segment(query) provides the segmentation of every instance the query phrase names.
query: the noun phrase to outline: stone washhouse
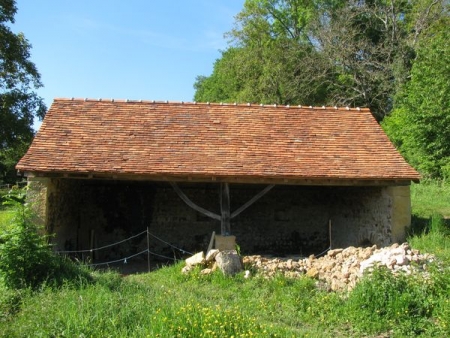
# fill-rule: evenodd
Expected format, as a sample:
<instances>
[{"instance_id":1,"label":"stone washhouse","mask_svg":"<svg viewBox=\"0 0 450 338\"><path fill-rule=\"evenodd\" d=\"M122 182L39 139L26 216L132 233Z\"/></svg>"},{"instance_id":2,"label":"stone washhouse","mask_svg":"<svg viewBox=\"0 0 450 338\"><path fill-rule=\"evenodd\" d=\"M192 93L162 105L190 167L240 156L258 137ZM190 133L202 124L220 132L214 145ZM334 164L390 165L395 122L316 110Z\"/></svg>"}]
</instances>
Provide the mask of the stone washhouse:
<instances>
[{"instance_id":1,"label":"stone washhouse","mask_svg":"<svg viewBox=\"0 0 450 338\"><path fill-rule=\"evenodd\" d=\"M87 99L55 99L28 151L17 165L18 171L28 179L30 192L42 223L48 232L54 234L55 250L87 250L116 242L147 229L163 241L149 241L149 251L173 256L173 248L166 243L190 252L206 250L215 232L216 243L237 243L244 254L303 255L316 254L330 248L377 245L381 247L405 240L405 232L411 221L410 198L410 183L419 181L419 175L399 154L368 109L240 104L223 104ZM123 253L117 251L138 250L148 244L138 239L124 248L101 251L96 259L120 257Z\"/></svg>"}]
</instances>

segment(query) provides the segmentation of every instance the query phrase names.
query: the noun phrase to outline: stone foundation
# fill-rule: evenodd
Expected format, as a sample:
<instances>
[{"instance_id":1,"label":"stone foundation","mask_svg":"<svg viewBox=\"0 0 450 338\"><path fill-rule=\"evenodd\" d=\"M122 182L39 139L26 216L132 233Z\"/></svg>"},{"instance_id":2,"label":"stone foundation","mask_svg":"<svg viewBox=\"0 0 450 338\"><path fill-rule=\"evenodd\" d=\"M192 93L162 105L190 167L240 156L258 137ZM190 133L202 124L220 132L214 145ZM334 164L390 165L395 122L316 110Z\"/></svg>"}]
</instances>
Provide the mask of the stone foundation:
<instances>
[{"instance_id":1,"label":"stone foundation","mask_svg":"<svg viewBox=\"0 0 450 338\"><path fill-rule=\"evenodd\" d=\"M243 254L304 255L317 254L330 247L335 248L352 246L385 246L403 239L405 226L409 226L410 218L409 187L348 187L280 186L275 187L267 194L231 221L231 231ZM109 181L64 179L45 179L30 183L30 187L38 191L45 204L41 209L41 217L49 232L56 234L55 241L57 250L86 250L116 242L145 230L178 248L191 252L206 251L213 231L220 235L220 222L202 215L185 204L166 182ZM215 213L220 214L219 193L219 184L191 183L179 183L180 188L196 204ZM146 238L141 237L117 247L96 253L91 259L98 260L119 258L147 249ZM261 185L230 184L231 210L237 209L265 187ZM152 236L149 250L170 257L180 253Z\"/></svg>"}]
</instances>

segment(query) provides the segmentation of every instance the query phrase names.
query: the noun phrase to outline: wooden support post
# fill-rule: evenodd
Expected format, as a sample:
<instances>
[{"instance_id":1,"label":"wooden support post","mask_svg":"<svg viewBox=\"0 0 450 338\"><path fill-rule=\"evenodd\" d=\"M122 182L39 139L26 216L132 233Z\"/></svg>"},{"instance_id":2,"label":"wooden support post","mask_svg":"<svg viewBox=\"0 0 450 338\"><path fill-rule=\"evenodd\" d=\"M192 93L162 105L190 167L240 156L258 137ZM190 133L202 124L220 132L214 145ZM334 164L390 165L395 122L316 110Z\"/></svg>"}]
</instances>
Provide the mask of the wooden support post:
<instances>
[{"instance_id":1,"label":"wooden support post","mask_svg":"<svg viewBox=\"0 0 450 338\"><path fill-rule=\"evenodd\" d=\"M208 247L207 251L206 251L207 253L212 249L214 245L215 235L215 231L213 231L212 234Z\"/></svg>"},{"instance_id":2,"label":"wooden support post","mask_svg":"<svg viewBox=\"0 0 450 338\"><path fill-rule=\"evenodd\" d=\"M95 256L94 255L94 244L95 244L94 240L95 234L95 230L93 229L91 229L90 236L90 263L93 263L94 261Z\"/></svg>"},{"instance_id":3,"label":"wooden support post","mask_svg":"<svg viewBox=\"0 0 450 338\"><path fill-rule=\"evenodd\" d=\"M220 195L221 215L221 235L224 236L228 236L231 234L230 217L230 197L229 184L227 183L221 183Z\"/></svg>"},{"instance_id":4,"label":"wooden support post","mask_svg":"<svg viewBox=\"0 0 450 338\"><path fill-rule=\"evenodd\" d=\"M151 270L150 259L150 249L149 232L149 227L147 227L147 231L146 235L147 239L147 258L148 272L152 271Z\"/></svg>"},{"instance_id":5,"label":"wooden support post","mask_svg":"<svg viewBox=\"0 0 450 338\"><path fill-rule=\"evenodd\" d=\"M329 221L329 248L332 249L332 222L330 218Z\"/></svg>"},{"instance_id":6,"label":"wooden support post","mask_svg":"<svg viewBox=\"0 0 450 338\"><path fill-rule=\"evenodd\" d=\"M175 182L169 182L170 184L181 199L189 206L195 210L209 217L217 220L221 220L221 216L218 215L203 208L199 206L198 206L187 197L181 190Z\"/></svg>"},{"instance_id":7,"label":"wooden support post","mask_svg":"<svg viewBox=\"0 0 450 338\"><path fill-rule=\"evenodd\" d=\"M269 185L243 205L231 214L231 219L232 219L237 216L246 209L253 204L271 190L275 185Z\"/></svg>"},{"instance_id":8,"label":"wooden support post","mask_svg":"<svg viewBox=\"0 0 450 338\"><path fill-rule=\"evenodd\" d=\"M257 194L247 202L239 208L232 213L231 214L230 199L230 192L229 183L224 182L220 184L220 201L221 213L222 214L218 215L203 208L197 205L188 198L181 190L175 182L168 182L173 188L180 198L189 206L195 210L213 219L220 220L221 222L221 236L231 236L231 229L230 220L235 217L236 217L242 212L249 207L266 194L275 186L273 185L269 185Z\"/></svg>"}]
</instances>

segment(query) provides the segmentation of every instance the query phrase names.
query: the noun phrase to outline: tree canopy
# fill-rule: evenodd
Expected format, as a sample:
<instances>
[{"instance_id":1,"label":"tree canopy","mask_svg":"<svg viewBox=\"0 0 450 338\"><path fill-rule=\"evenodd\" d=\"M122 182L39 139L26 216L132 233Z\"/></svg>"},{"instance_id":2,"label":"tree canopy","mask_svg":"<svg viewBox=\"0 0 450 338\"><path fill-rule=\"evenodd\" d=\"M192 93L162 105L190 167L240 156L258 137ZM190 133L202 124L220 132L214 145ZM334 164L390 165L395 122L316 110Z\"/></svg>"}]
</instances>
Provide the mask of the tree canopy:
<instances>
[{"instance_id":1,"label":"tree canopy","mask_svg":"<svg viewBox=\"0 0 450 338\"><path fill-rule=\"evenodd\" d=\"M450 20L447 16L434 24L421 41L417 50L417 58L414 63L410 74L411 79L397 94L394 112L382 124L397 147L402 151L408 161L417 168L427 177L450 178L450 43Z\"/></svg>"},{"instance_id":2,"label":"tree canopy","mask_svg":"<svg viewBox=\"0 0 450 338\"><path fill-rule=\"evenodd\" d=\"M369 107L379 122L392 111L395 92L407 81L415 53L416 43L432 23L443 16L447 4L445 0L349 0L246 0L243 9L236 17L235 28L226 35L231 39L229 47L216 62L212 75L198 77L194 86L196 90L194 100L199 101L236 101L287 104L360 106Z\"/></svg>"},{"instance_id":3,"label":"tree canopy","mask_svg":"<svg viewBox=\"0 0 450 338\"><path fill-rule=\"evenodd\" d=\"M318 103L325 103L323 99L326 85L321 79L327 75L326 70L321 63L322 57L317 51L311 38L311 33L314 10L314 3L310 1L267 1L247 0L244 5L244 9L237 15L235 28L226 35L230 38L230 47L222 53L222 58L215 63L213 74L208 77L198 78L195 86L197 90L194 99L198 101L230 101L287 104L292 104L304 102ZM231 82L233 90L225 89ZM220 92L222 96L215 96Z\"/></svg>"},{"instance_id":4,"label":"tree canopy","mask_svg":"<svg viewBox=\"0 0 450 338\"><path fill-rule=\"evenodd\" d=\"M15 0L0 0L0 181L15 181L15 173L14 166L26 150L34 135L33 124L35 117L43 119L46 109L42 99L34 91L42 86L39 73L34 63L30 61L30 53L31 45L21 32L17 34L10 29L10 25L14 23L14 17L17 11Z\"/></svg>"}]
</instances>

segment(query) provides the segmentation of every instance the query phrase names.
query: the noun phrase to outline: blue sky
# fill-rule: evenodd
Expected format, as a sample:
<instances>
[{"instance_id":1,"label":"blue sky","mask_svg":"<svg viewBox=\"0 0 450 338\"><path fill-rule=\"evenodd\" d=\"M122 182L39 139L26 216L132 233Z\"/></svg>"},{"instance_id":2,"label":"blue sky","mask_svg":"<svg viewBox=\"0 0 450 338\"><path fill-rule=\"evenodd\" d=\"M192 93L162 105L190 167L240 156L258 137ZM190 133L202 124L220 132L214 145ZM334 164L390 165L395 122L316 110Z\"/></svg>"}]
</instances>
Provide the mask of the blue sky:
<instances>
[{"instance_id":1,"label":"blue sky","mask_svg":"<svg viewBox=\"0 0 450 338\"><path fill-rule=\"evenodd\" d=\"M220 50L227 48L227 41L223 34L233 28L234 17L243 7L244 0L23 0L17 0L18 12L15 17L16 21L12 28L16 32L23 32L32 45L31 58L41 74L44 87L38 91L49 107L55 97L74 97L186 101L192 101L194 93L193 85L197 75L211 75L214 60L220 57Z\"/></svg>"}]
</instances>

